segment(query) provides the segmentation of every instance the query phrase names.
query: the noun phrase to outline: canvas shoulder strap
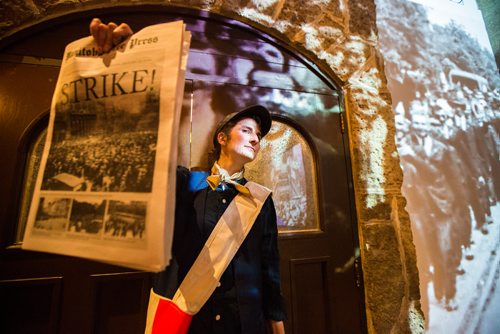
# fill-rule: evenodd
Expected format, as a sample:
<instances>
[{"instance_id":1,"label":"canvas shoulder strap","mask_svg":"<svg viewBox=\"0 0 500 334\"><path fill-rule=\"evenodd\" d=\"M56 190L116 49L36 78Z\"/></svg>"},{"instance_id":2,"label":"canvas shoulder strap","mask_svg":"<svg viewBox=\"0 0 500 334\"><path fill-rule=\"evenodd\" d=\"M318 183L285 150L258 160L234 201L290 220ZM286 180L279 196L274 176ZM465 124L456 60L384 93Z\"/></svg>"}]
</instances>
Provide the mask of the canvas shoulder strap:
<instances>
[{"instance_id":1,"label":"canvas shoulder strap","mask_svg":"<svg viewBox=\"0 0 500 334\"><path fill-rule=\"evenodd\" d=\"M250 191L251 196L239 193L231 202L214 228L197 258L179 287L172 300L180 309L189 314L195 315L209 298L217 286L221 277L249 232L261 210L264 203L271 192L268 188L251 181L244 184Z\"/></svg>"}]
</instances>

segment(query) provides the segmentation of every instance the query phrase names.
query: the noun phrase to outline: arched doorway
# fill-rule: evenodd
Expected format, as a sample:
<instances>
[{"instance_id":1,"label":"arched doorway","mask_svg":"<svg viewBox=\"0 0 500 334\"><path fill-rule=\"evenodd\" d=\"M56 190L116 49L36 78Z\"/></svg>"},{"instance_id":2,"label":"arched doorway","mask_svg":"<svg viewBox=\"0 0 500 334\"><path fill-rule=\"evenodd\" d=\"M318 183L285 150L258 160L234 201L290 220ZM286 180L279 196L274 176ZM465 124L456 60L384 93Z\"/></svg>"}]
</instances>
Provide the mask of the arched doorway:
<instances>
[{"instance_id":1,"label":"arched doorway","mask_svg":"<svg viewBox=\"0 0 500 334\"><path fill-rule=\"evenodd\" d=\"M280 218L280 245L283 290L288 306L289 319L286 325L288 333L359 333L365 329L363 296L360 273L355 270L359 257L356 221L354 216L349 158L346 134L343 129L343 104L341 92L334 82L317 71L302 57L268 36L239 22L201 13L183 12L153 6L136 9L120 8L97 13L85 12L61 18L32 29L3 49L1 87L12 102L12 109L1 111L13 115L3 123L13 125L6 138L10 147L19 147L20 151L12 153L7 147L2 154L15 157L2 166L2 182L14 193L2 193L2 209L6 214L1 226L2 257L0 283L1 297L13 306L0 322L7 332L114 333L137 333L143 330L150 280L150 274L74 258L22 251L17 245L22 241L21 192L28 185L20 182L30 157L29 144L35 142L44 121L39 118L48 108L58 72L58 63L66 43L87 34L89 18L98 14L103 20L126 21L136 30L151 24L183 18L193 35L187 72L179 151L179 164L195 168L206 168L207 139L218 121L226 114L243 106L258 103L268 106L275 120L272 135L267 147L275 160L258 164L249 173L274 190Z\"/></svg>"}]
</instances>

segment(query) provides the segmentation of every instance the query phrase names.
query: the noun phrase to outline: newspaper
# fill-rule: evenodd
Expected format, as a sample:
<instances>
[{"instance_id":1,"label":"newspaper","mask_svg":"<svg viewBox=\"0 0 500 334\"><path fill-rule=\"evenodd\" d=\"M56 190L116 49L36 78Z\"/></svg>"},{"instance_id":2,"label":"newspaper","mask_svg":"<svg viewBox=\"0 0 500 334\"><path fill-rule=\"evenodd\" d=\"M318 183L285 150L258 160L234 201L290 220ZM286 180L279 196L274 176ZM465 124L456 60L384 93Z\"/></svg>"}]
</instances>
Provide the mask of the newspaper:
<instances>
[{"instance_id":1,"label":"newspaper","mask_svg":"<svg viewBox=\"0 0 500 334\"><path fill-rule=\"evenodd\" d=\"M61 69L52 102L46 142L37 179L22 248L74 256L145 270L158 272L164 269L170 259L175 205L175 171L177 163L177 137L190 37L182 20L146 27L106 54L99 53L92 37L87 37L71 43L66 47Z\"/></svg>"}]
</instances>

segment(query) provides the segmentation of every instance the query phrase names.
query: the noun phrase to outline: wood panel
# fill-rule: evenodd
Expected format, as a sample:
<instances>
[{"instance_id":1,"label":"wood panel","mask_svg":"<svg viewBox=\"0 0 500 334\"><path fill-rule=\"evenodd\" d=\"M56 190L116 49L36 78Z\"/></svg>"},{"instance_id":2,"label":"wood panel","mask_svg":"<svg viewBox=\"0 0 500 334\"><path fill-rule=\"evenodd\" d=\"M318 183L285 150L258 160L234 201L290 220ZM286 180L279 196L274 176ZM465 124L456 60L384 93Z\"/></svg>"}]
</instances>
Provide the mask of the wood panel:
<instances>
[{"instance_id":1,"label":"wood panel","mask_svg":"<svg viewBox=\"0 0 500 334\"><path fill-rule=\"evenodd\" d=\"M128 334L139 333L143 331L145 324L147 306L151 282L149 273L136 272L91 275L91 292L94 296L93 301L93 313L94 333L113 333Z\"/></svg>"},{"instance_id":2,"label":"wood panel","mask_svg":"<svg viewBox=\"0 0 500 334\"><path fill-rule=\"evenodd\" d=\"M325 334L332 333L329 300L330 293L329 284L330 278L328 272L330 257L326 256L303 259L290 259L291 274L293 334L305 333Z\"/></svg>"},{"instance_id":3,"label":"wood panel","mask_svg":"<svg viewBox=\"0 0 500 334\"><path fill-rule=\"evenodd\" d=\"M47 333L56 333L58 329L58 323L60 318L61 300L61 290L63 281L63 277L48 277L46 278L36 278L24 279L4 280L0 281L0 300L2 304L2 312L0 312L0 332L3 333L29 334L34 333L42 334Z\"/></svg>"}]
</instances>

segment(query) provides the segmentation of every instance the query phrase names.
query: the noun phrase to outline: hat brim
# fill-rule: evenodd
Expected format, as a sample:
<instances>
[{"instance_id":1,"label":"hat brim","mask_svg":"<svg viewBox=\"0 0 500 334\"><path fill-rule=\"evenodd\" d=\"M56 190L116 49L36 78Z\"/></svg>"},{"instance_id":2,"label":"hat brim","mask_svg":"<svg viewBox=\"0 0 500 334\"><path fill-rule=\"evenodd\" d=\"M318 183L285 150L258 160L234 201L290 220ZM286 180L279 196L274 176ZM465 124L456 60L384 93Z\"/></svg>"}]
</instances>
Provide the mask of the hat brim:
<instances>
[{"instance_id":1,"label":"hat brim","mask_svg":"<svg viewBox=\"0 0 500 334\"><path fill-rule=\"evenodd\" d=\"M260 119L260 127L261 137L263 137L269 132L272 123L272 119L268 109L260 105L254 105L228 115L219 123L214 133L213 138L213 143L215 147L217 143L217 136L228 122L235 120L240 120L244 118L252 117L256 117Z\"/></svg>"}]
</instances>

